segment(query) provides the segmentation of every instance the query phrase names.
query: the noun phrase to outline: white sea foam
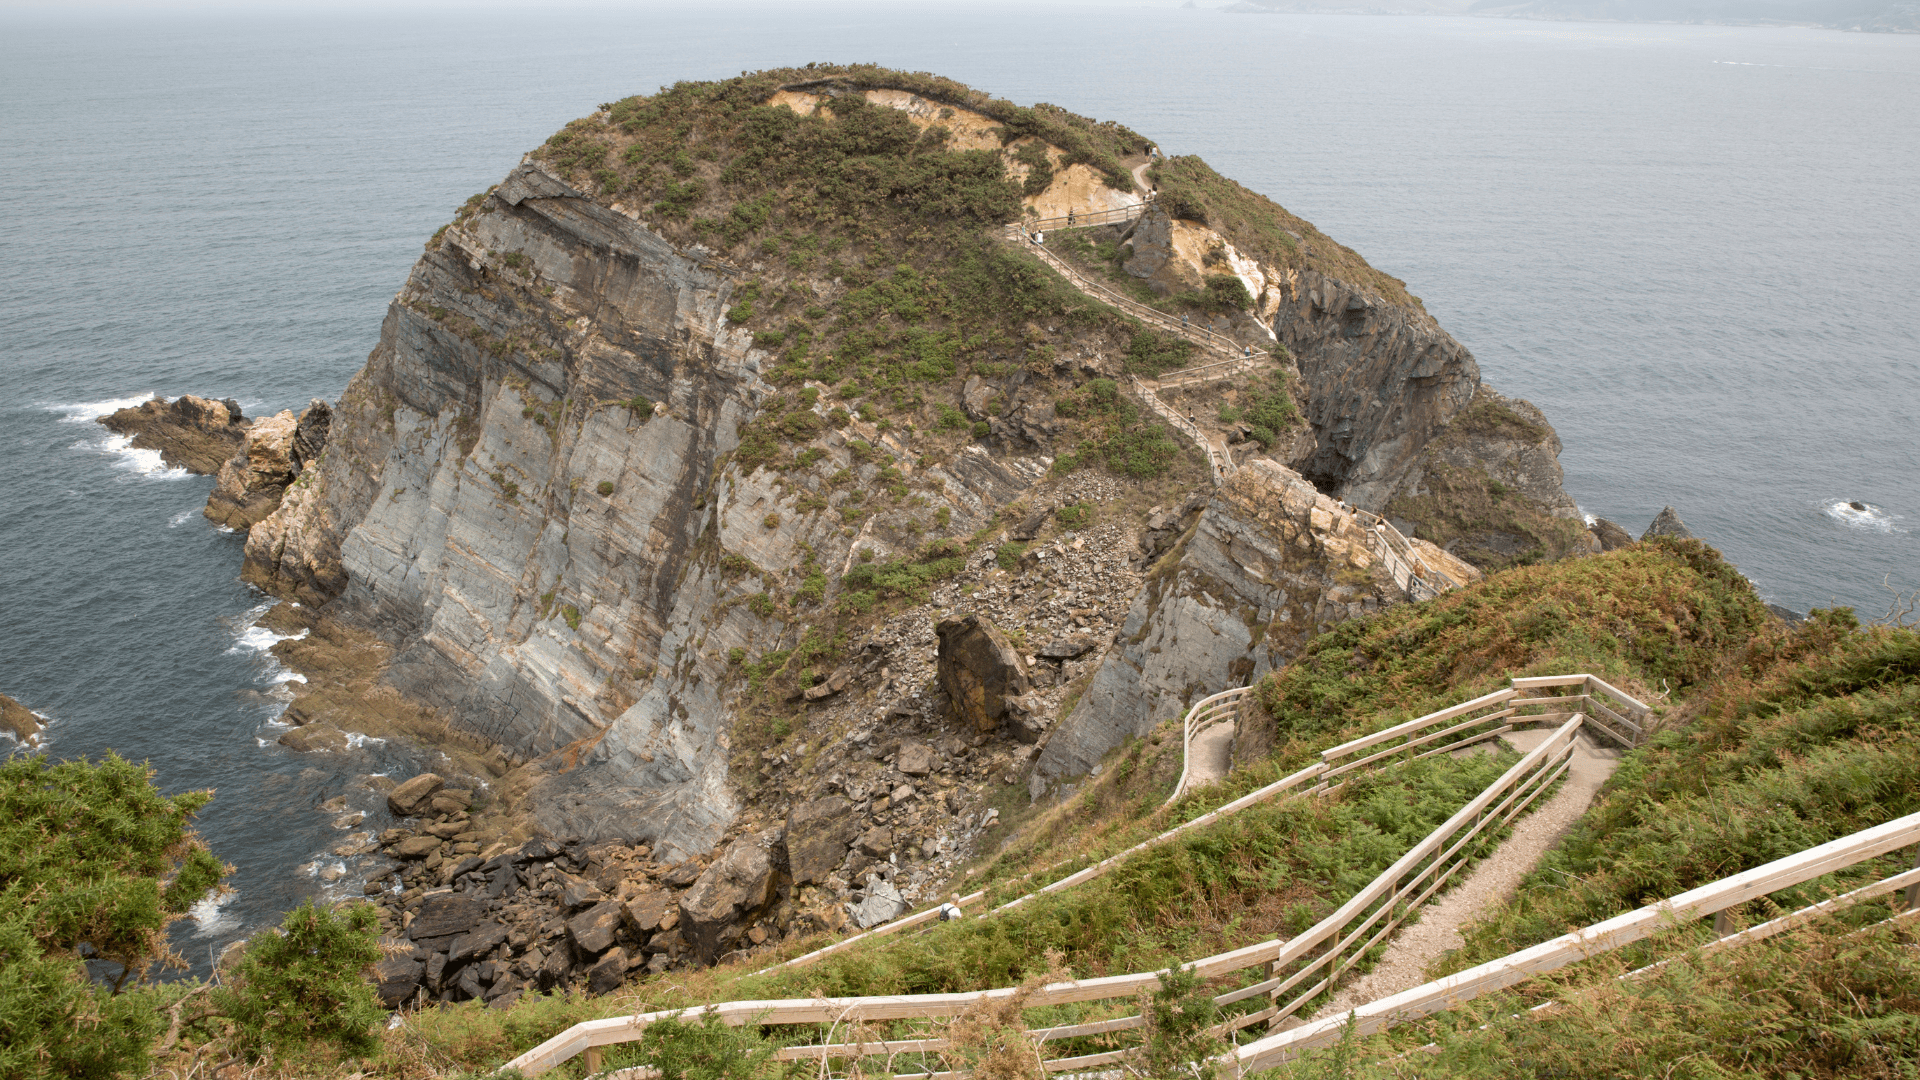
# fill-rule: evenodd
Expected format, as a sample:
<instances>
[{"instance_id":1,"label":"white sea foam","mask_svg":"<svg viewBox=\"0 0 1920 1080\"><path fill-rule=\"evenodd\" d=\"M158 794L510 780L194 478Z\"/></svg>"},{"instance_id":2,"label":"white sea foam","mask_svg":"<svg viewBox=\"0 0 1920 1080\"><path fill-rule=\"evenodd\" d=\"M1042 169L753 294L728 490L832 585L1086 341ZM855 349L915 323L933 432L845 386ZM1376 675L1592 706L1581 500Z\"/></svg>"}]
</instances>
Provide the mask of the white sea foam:
<instances>
[{"instance_id":1,"label":"white sea foam","mask_svg":"<svg viewBox=\"0 0 1920 1080\"><path fill-rule=\"evenodd\" d=\"M169 528L176 528L186 523L194 517L198 512L195 508L189 508L179 512L169 519Z\"/></svg>"},{"instance_id":2,"label":"white sea foam","mask_svg":"<svg viewBox=\"0 0 1920 1080\"><path fill-rule=\"evenodd\" d=\"M1896 524L1904 518L1873 504L1860 502L1861 509L1857 509L1852 501L1837 500L1823 506L1824 513L1834 520L1853 528L1882 533L1906 533L1906 529Z\"/></svg>"},{"instance_id":3,"label":"white sea foam","mask_svg":"<svg viewBox=\"0 0 1920 1080\"><path fill-rule=\"evenodd\" d=\"M251 625L241 632L234 645L226 651L232 655L241 655L247 652L265 653L270 651L273 645L286 640L304 640L310 632L305 628L294 634L280 634L261 626Z\"/></svg>"},{"instance_id":4,"label":"white sea foam","mask_svg":"<svg viewBox=\"0 0 1920 1080\"><path fill-rule=\"evenodd\" d=\"M190 907L188 915L196 924L194 935L198 937L212 937L235 924L236 918L224 909L238 895L237 891L228 890L203 899Z\"/></svg>"},{"instance_id":5,"label":"white sea foam","mask_svg":"<svg viewBox=\"0 0 1920 1080\"><path fill-rule=\"evenodd\" d=\"M66 414L61 422L76 423L90 423L125 408L137 407L156 396L149 392L137 396L84 403L47 405L43 407L48 411Z\"/></svg>"},{"instance_id":6,"label":"white sea foam","mask_svg":"<svg viewBox=\"0 0 1920 1080\"><path fill-rule=\"evenodd\" d=\"M103 428L95 427L98 437L74 444L74 448L110 454L117 458L116 466L139 475L157 479L183 479L193 475L185 469L166 465L157 451L131 447L132 436L109 433ZM152 398L151 393L137 396L92 402L43 406L49 411L64 414L60 422L93 425L95 421L121 409L137 406Z\"/></svg>"},{"instance_id":7,"label":"white sea foam","mask_svg":"<svg viewBox=\"0 0 1920 1080\"><path fill-rule=\"evenodd\" d=\"M368 736L361 733L347 732L347 741L350 748L357 749L371 745L385 745L387 739Z\"/></svg>"}]
</instances>

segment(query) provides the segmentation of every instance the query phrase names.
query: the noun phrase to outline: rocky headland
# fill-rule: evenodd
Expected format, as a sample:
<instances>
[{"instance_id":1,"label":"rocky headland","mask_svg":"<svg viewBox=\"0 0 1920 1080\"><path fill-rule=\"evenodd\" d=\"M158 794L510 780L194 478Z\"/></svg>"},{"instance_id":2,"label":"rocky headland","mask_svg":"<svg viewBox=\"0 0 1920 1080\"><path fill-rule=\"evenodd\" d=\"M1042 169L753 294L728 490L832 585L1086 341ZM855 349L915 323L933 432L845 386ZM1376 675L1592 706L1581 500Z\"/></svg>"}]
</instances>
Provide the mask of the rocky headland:
<instances>
[{"instance_id":1,"label":"rocky headland","mask_svg":"<svg viewBox=\"0 0 1920 1080\"><path fill-rule=\"evenodd\" d=\"M641 971L761 955L804 937L875 924L955 891L969 861L995 849L1010 817L1061 796L1121 744L1179 716L1191 702L1279 667L1325 627L1410 599L1372 548L1378 513L1393 520L1447 588L1469 584L1484 570L1596 551L1620 538L1586 529L1561 487L1557 437L1538 410L1486 388L1474 361L1393 277L1194 158L1156 158L1138 133L1047 106L1020 108L942 79L860 67L776 71L622 100L569 124L436 233L390 305L376 345L339 400L248 422L232 407L185 398L109 419L220 476L207 516L246 534L244 579L287 601L268 614L282 660L302 673L283 744L325 754L358 733L410 737L444 749L447 763L385 792L394 828L341 824L391 931L412 945L380 966L386 999L511 999L563 984L604 990ZM1048 239L1137 299L1231 343L1153 327L1081 292L1002 230L1023 217L1135 207L1130 219ZM1216 487L1195 439L1223 449L1232 475Z\"/></svg>"}]
</instances>

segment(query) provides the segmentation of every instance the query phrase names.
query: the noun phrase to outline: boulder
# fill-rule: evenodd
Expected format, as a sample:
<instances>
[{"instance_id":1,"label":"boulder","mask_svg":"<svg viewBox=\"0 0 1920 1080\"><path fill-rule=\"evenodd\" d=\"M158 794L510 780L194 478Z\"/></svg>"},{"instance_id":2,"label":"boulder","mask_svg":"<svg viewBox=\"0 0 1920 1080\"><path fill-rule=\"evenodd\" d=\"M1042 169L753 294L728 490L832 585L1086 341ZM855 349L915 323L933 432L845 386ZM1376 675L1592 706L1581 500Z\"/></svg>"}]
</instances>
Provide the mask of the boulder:
<instances>
[{"instance_id":1,"label":"boulder","mask_svg":"<svg viewBox=\"0 0 1920 1080\"><path fill-rule=\"evenodd\" d=\"M857 847L863 855L878 859L885 859L893 852L894 840L892 830L881 826L875 826L860 836Z\"/></svg>"},{"instance_id":2,"label":"boulder","mask_svg":"<svg viewBox=\"0 0 1920 1080\"><path fill-rule=\"evenodd\" d=\"M388 805L391 812L400 817L414 816L430 805L431 797L442 789L445 781L435 773L422 773L400 784L388 794Z\"/></svg>"},{"instance_id":3,"label":"boulder","mask_svg":"<svg viewBox=\"0 0 1920 1080\"><path fill-rule=\"evenodd\" d=\"M507 940L508 928L496 922L486 921L476 925L470 930L454 939L448 950L447 958L450 964L458 964L483 958L495 948Z\"/></svg>"},{"instance_id":4,"label":"boulder","mask_svg":"<svg viewBox=\"0 0 1920 1080\"><path fill-rule=\"evenodd\" d=\"M607 951L587 972L587 992L594 994L605 994L619 988L625 982L625 975L631 961L625 949L616 947Z\"/></svg>"},{"instance_id":5,"label":"boulder","mask_svg":"<svg viewBox=\"0 0 1920 1080\"><path fill-rule=\"evenodd\" d=\"M614 901L603 901L574 916L567 924L568 935L578 949L586 955L596 955L605 951L613 942L621 926L623 916L622 905Z\"/></svg>"},{"instance_id":6,"label":"boulder","mask_svg":"<svg viewBox=\"0 0 1920 1080\"><path fill-rule=\"evenodd\" d=\"M1092 651L1096 644L1091 637L1084 635L1075 635L1050 642L1039 649L1035 655L1041 659L1059 662L1076 659Z\"/></svg>"},{"instance_id":7,"label":"boulder","mask_svg":"<svg viewBox=\"0 0 1920 1080\"><path fill-rule=\"evenodd\" d=\"M411 955L384 958L373 966L373 975L377 994L383 1006L390 1009L398 1008L415 994L420 984L425 964Z\"/></svg>"},{"instance_id":8,"label":"boulder","mask_svg":"<svg viewBox=\"0 0 1920 1080\"><path fill-rule=\"evenodd\" d=\"M486 900L468 893L433 893L424 897L412 923L407 930L408 936L415 941L443 938L465 933L481 921L486 913Z\"/></svg>"},{"instance_id":9,"label":"boulder","mask_svg":"<svg viewBox=\"0 0 1920 1080\"><path fill-rule=\"evenodd\" d=\"M1010 696L1005 699L1006 709L1005 728L1015 741L1027 745L1033 745L1043 737L1046 731L1046 709L1044 703L1036 694Z\"/></svg>"},{"instance_id":10,"label":"boulder","mask_svg":"<svg viewBox=\"0 0 1920 1080\"><path fill-rule=\"evenodd\" d=\"M1030 514L1009 532L1010 538L1019 541L1032 541L1050 520L1051 511L1042 509Z\"/></svg>"},{"instance_id":11,"label":"boulder","mask_svg":"<svg viewBox=\"0 0 1920 1080\"><path fill-rule=\"evenodd\" d=\"M0 731L11 735L23 743L31 744L36 741L42 725L36 715L11 697L0 695Z\"/></svg>"},{"instance_id":12,"label":"boulder","mask_svg":"<svg viewBox=\"0 0 1920 1080\"><path fill-rule=\"evenodd\" d=\"M433 814L453 814L468 810L471 804L472 794L471 790L446 788L439 791L432 796L427 804Z\"/></svg>"},{"instance_id":13,"label":"boulder","mask_svg":"<svg viewBox=\"0 0 1920 1080\"><path fill-rule=\"evenodd\" d=\"M633 897L622 904L622 912L625 922L636 934L644 936L654 931L673 924L677 919L677 911L673 897L665 890L653 889Z\"/></svg>"},{"instance_id":14,"label":"boulder","mask_svg":"<svg viewBox=\"0 0 1920 1080\"><path fill-rule=\"evenodd\" d=\"M1023 657L993 624L976 614L942 621L935 627L938 638L937 673L940 686L949 697L955 716L978 733L997 731L1006 716L1005 698L1026 693L1032 688Z\"/></svg>"},{"instance_id":15,"label":"boulder","mask_svg":"<svg viewBox=\"0 0 1920 1080\"><path fill-rule=\"evenodd\" d=\"M858 823L853 819L851 803L838 795L796 804L789 812L785 832L789 870L796 885L822 881L840 864L852 839L858 832Z\"/></svg>"},{"instance_id":16,"label":"boulder","mask_svg":"<svg viewBox=\"0 0 1920 1080\"><path fill-rule=\"evenodd\" d=\"M863 930L892 920L905 912L909 906L892 884L876 879L869 884L866 897L853 910L854 921Z\"/></svg>"},{"instance_id":17,"label":"boulder","mask_svg":"<svg viewBox=\"0 0 1920 1080\"><path fill-rule=\"evenodd\" d=\"M347 749L349 744L346 734L330 724L321 723L292 729L279 736L277 743L297 752L341 752Z\"/></svg>"},{"instance_id":18,"label":"boulder","mask_svg":"<svg viewBox=\"0 0 1920 1080\"><path fill-rule=\"evenodd\" d=\"M403 840L393 850L393 856L403 859L423 859L438 850L442 842L440 838L430 835L422 835Z\"/></svg>"},{"instance_id":19,"label":"boulder","mask_svg":"<svg viewBox=\"0 0 1920 1080\"><path fill-rule=\"evenodd\" d=\"M934 765L934 756L932 748L925 743L911 740L903 740L900 746L896 760L896 767L903 773L910 776L923 777L932 772Z\"/></svg>"},{"instance_id":20,"label":"boulder","mask_svg":"<svg viewBox=\"0 0 1920 1080\"><path fill-rule=\"evenodd\" d=\"M1608 552L1630 546L1635 542L1630 533L1617 524L1600 517L1588 528L1597 541L1602 552Z\"/></svg>"},{"instance_id":21,"label":"boulder","mask_svg":"<svg viewBox=\"0 0 1920 1080\"><path fill-rule=\"evenodd\" d=\"M1653 536L1667 536L1684 539L1693 538L1693 534L1688 529L1673 507L1668 505L1658 514L1641 537L1642 542Z\"/></svg>"},{"instance_id":22,"label":"boulder","mask_svg":"<svg viewBox=\"0 0 1920 1080\"><path fill-rule=\"evenodd\" d=\"M604 901L606 897L594 884L583 880L575 879L568 882L562 893L561 905L564 910L571 911Z\"/></svg>"},{"instance_id":23,"label":"boulder","mask_svg":"<svg viewBox=\"0 0 1920 1080\"><path fill-rule=\"evenodd\" d=\"M681 898L682 933L689 941L700 959L709 963L719 954L721 932L744 916L761 908L773 897L773 867L757 836L749 834L733 842L723 857L715 861Z\"/></svg>"}]
</instances>

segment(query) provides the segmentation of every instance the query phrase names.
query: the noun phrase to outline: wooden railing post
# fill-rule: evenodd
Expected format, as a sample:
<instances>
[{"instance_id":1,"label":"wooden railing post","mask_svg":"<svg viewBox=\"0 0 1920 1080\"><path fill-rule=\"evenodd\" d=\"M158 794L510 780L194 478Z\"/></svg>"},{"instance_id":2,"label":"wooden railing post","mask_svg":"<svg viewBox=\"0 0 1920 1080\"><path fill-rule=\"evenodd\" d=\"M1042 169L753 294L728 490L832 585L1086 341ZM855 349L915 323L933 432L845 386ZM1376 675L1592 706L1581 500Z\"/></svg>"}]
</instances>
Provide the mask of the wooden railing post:
<instances>
[{"instance_id":1,"label":"wooden railing post","mask_svg":"<svg viewBox=\"0 0 1920 1080\"><path fill-rule=\"evenodd\" d=\"M1904 894L1905 908L1910 911L1914 909L1916 901L1920 901L1920 881L1917 881L1907 887ZM1915 858L1913 864L1913 869L1920 869L1920 847L1916 847Z\"/></svg>"}]
</instances>

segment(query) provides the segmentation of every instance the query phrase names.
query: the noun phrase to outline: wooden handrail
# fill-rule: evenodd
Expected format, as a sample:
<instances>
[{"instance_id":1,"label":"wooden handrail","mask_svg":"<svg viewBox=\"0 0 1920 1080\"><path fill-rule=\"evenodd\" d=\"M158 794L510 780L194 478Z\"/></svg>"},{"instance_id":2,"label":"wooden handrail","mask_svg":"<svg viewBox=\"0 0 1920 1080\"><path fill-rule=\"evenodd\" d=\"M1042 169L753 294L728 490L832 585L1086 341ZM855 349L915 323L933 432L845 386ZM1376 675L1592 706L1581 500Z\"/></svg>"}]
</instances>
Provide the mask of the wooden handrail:
<instances>
[{"instance_id":1,"label":"wooden handrail","mask_svg":"<svg viewBox=\"0 0 1920 1080\"><path fill-rule=\"evenodd\" d=\"M1402 1022L1458 1007L1475 998L1651 936L1662 927L1708 915L1879 856L1920 841L1919 812L1786 857L1598 923L1418 987L1246 1044L1219 1059L1240 1071L1250 1072L1282 1065L1307 1050L1340 1041L1351 1023L1355 1036L1370 1035Z\"/></svg>"},{"instance_id":2,"label":"wooden handrail","mask_svg":"<svg viewBox=\"0 0 1920 1080\"><path fill-rule=\"evenodd\" d=\"M1274 1004L1234 1023L1280 1020L1332 983L1360 955L1406 919L1445 884L1483 833L1515 818L1564 773L1572 748L1572 737L1587 718L1576 712L1545 741L1334 913L1291 941L1270 940L1181 965L1205 979L1265 964L1274 975L1267 982L1220 996L1222 1005L1269 993ZM963 993L735 1002L584 1022L517 1057L508 1065L533 1076L587 1050L634 1040L652 1021L670 1016L689 1019L709 1010L725 1022L787 1025L945 1017L1016 992L1014 987ZM1527 700L1510 687L1332 748L1315 764L986 914L1008 911L1037 896L1095 878L1131 855L1277 795L1327 794L1328 761L1398 738L1406 740L1391 753L1371 755L1368 763L1384 769L1428 742L1429 729L1496 705L1524 705ZM1032 993L1028 1007L1126 997L1160 986L1158 973L1148 972L1050 984ZM1490 737L1488 732L1470 733L1469 729L1491 723L1496 731L1511 730L1514 724L1558 720L1560 715L1520 717L1509 707L1452 726L1440 734L1465 736L1419 756L1459 749ZM1323 968L1331 969L1314 987L1283 1006L1278 998ZM1332 941L1335 946L1320 958L1307 957L1314 947ZM1278 970L1297 962L1308 966L1283 979Z\"/></svg>"},{"instance_id":3,"label":"wooden handrail","mask_svg":"<svg viewBox=\"0 0 1920 1080\"><path fill-rule=\"evenodd\" d=\"M1226 690L1203 699L1188 710L1183 720L1183 767L1172 792L1162 806L1170 806L1184 793L1191 771L1191 750L1193 737L1201 730L1223 720L1229 711L1237 717L1242 706L1242 699L1254 690L1253 685Z\"/></svg>"}]
</instances>

